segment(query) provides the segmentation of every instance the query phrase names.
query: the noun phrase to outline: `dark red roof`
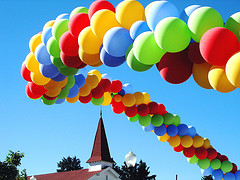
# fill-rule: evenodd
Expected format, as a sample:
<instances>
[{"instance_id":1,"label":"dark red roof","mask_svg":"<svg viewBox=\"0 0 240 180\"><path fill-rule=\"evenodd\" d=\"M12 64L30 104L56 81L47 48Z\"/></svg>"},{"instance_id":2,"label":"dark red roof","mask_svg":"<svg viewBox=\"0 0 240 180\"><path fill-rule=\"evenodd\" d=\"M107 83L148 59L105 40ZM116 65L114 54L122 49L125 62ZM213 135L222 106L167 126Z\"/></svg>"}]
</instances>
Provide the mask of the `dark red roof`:
<instances>
[{"instance_id":1,"label":"dark red roof","mask_svg":"<svg viewBox=\"0 0 240 180\"><path fill-rule=\"evenodd\" d=\"M94 175L102 171L103 170L99 171L89 172L88 169L80 169L82 170L69 171L65 172L55 173L39 175L33 176L37 178L37 180L86 180L93 176ZM30 176L26 179L29 180L30 180Z\"/></svg>"},{"instance_id":2,"label":"dark red roof","mask_svg":"<svg viewBox=\"0 0 240 180\"><path fill-rule=\"evenodd\" d=\"M102 116L100 116L100 117L97 130L95 137L94 143L91 156L87 162L87 163L99 161L114 162L110 155L110 153L109 149L106 135L102 118Z\"/></svg>"}]
</instances>

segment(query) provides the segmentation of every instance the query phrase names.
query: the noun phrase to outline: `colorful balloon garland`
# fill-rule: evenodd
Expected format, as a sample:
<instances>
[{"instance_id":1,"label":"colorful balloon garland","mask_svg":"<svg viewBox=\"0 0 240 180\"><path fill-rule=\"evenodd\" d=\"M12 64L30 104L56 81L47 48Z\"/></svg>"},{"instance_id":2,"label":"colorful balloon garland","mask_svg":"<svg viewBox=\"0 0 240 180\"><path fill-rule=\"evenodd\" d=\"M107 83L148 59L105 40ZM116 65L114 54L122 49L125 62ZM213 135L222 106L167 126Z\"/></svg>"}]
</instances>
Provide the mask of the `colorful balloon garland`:
<instances>
[{"instance_id":1,"label":"colorful balloon garland","mask_svg":"<svg viewBox=\"0 0 240 180\"><path fill-rule=\"evenodd\" d=\"M227 157L217 152L210 144L209 140L201 137L196 132L195 128L180 123L180 118L167 112L164 105L151 101L148 93L134 92L130 84L123 85L118 79L111 82L107 75L103 76L96 69L87 73L84 68L86 65L97 67L103 64L110 67L121 66L126 60L129 67L136 71L145 71L149 69L155 64L164 80L170 83L177 84L184 82L193 74L194 79L199 86L208 89L214 89L221 92L230 92L240 86L240 65L240 55L239 48L240 14L236 13L229 18L223 28L223 21L220 14L212 8L195 5L187 7L180 15L176 7L167 1L156 1L149 4L145 9L137 0L126 0L118 4L116 8L106 0L100 0L92 3L89 8L79 7L73 10L71 14L61 14L54 20L47 22L40 33L33 36L29 43L30 52L23 63L21 71L22 76L28 83L26 87L26 93L30 99L40 99L46 105L60 104L65 101L72 103L79 101L83 103L91 102L95 105L112 105L112 109L116 114L125 113L132 122L139 121L145 131L155 133L160 141L168 141L176 152L182 152L188 158L188 162L193 164L197 163L202 170L203 175L211 175L216 179L240 179L240 173L234 163L229 162Z\"/></svg>"}]
</instances>

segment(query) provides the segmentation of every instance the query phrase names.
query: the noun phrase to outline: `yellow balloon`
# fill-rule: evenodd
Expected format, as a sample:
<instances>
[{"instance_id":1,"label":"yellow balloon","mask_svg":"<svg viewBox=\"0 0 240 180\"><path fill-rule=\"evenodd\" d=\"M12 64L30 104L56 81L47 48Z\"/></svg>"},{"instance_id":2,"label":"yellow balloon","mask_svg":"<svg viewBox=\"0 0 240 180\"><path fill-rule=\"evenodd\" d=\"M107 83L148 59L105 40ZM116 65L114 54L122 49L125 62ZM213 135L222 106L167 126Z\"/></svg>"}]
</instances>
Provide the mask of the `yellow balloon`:
<instances>
[{"instance_id":1,"label":"yellow balloon","mask_svg":"<svg viewBox=\"0 0 240 180\"><path fill-rule=\"evenodd\" d=\"M236 87L240 88L240 52L238 52L229 59L226 65L226 74L228 79L231 83L232 84Z\"/></svg>"},{"instance_id":2,"label":"yellow balloon","mask_svg":"<svg viewBox=\"0 0 240 180\"><path fill-rule=\"evenodd\" d=\"M92 74L88 74L87 79L86 77L86 82L89 83L90 87L91 85L91 89L92 89L96 88L99 82L98 77L96 75Z\"/></svg>"},{"instance_id":3,"label":"yellow balloon","mask_svg":"<svg viewBox=\"0 0 240 180\"><path fill-rule=\"evenodd\" d=\"M31 72L31 79L35 84L40 85L44 85L48 83L51 79L52 78L47 78L43 76L40 72Z\"/></svg>"},{"instance_id":4,"label":"yellow balloon","mask_svg":"<svg viewBox=\"0 0 240 180\"><path fill-rule=\"evenodd\" d=\"M87 54L87 53L83 51L81 47L79 47L79 56L82 61L86 64L90 66L93 66L99 63L101 63L102 66L102 63L99 56L99 53L95 54Z\"/></svg>"},{"instance_id":5,"label":"yellow balloon","mask_svg":"<svg viewBox=\"0 0 240 180\"><path fill-rule=\"evenodd\" d=\"M60 88L61 82L55 82L57 81L50 80L47 84L43 85L44 88L48 90L60 89L61 87Z\"/></svg>"},{"instance_id":6,"label":"yellow balloon","mask_svg":"<svg viewBox=\"0 0 240 180\"><path fill-rule=\"evenodd\" d=\"M236 89L236 87L231 84L228 79L226 75L224 67L214 66L212 66L210 70L208 75L209 81L212 87L216 90L223 93L227 93L232 91Z\"/></svg>"},{"instance_id":7,"label":"yellow balloon","mask_svg":"<svg viewBox=\"0 0 240 180\"><path fill-rule=\"evenodd\" d=\"M105 9L101 10L100 10L95 13L94 14L91 19L90 21L91 27L95 35L100 38L103 39L104 36L106 32L110 29L114 27L116 27L120 26L117 20L116 19L115 13L109 10Z\"/></svg>"},{"instance_id":8,"label":"yellow balloon","mask_svg":"<svg viewBox=\"0 0 240 180\"><path fill-rule=\"evenodd\" d=\"M54 97L58 96L61 91L61 89L60 88L56 88L58 89L48 90L45 94L50 97Z\"/></svg>"},{"instance_id":9,"label":"yellow balloon","mask_svg":"<svg viewBox=\"0 0 240 180\"><path fill-rule=\"evenodd\" d=\"M122 96L118 94L114 96L114 100L117 102L121 102L122 100Z\"/></svg>"},{"instance_id":10,"label":"yellow balloon","mask_svg":"<svg viewBox=\"0 0 240 180\"><path fill-rule=\"evenodd\" d=\"M196 83L200 86L206 89L213 89L213 88L210 84L208 79L208 75L209 71L212 66L212 65L206 62L205 62L201 64L193 64L193 77Z\"/></svg>"},{"instance_id":11,"label":"yellow balloon","mask_svg":"<svg viewBox=\"0 0 240 180\"><path fill-rule=\"evenodd\" d=\"M83 97L85 97L89 95L91 91L91 87L89 83L86 82L83 87L79 88L79 95Z\"/></svg>"},{"instance_id":12,"label":"yellow balloon","mask_svg":"<svg viewBox=\"0 0 240 180\"><path fill-rule=\"evenodd\" d=\"M142 103L147 104L150 102L151 102L150 97L150 95L148 93L144 92L142 93L144 96L144 102Z\"/></svg>"},{"instance_id":13,"label":"yellow balloon","mask_svg":"<svg viewBox=\"0 0 240 180\"><path fill-rule=\"evenodd\" d=\"M27 56L25 60L25 64L28 70L32 72L39 72L39 63L36 59L33 53L31 51Z\"/></svg>"},{"instance_id":14,"label":"yellow balloon","mask_svg":"<svg viewBox=\"0 0 240 180\"><path fill-rule=\"evenodd\" d=\"M158 136L156 137L160 140L158 141L164 142L168 141L170 137L167 133L162 136Z\"/></svg>"},{"instance_id":15,"label":"yellow balloon","mask_svg":"<svg viewBox=\"0 0 240 180\"><path fill-rule=\"evenodd\" d=\"M94 65L90 65L93 67L98 67L102 65L103 63L101 61L96 64Z\"/></svg>"},{"instance_id":16,"label":"yellow balloon","mask_svg":"<svg viewBox=\"0 0 240 180\"><path fill-rule=\"evenodd\" d=\"M184 136L181 138L181 144L184 148L188 148L192 146L193 144L193 140L191 136L186 136L188 135Z\"/></svg>"},{"instance_id":17,"label":"yellow balloon","mask_svg":"<svg viewBox=\"0 0 240 180\"><path fill-rule=\"evenodd\" d=\"M204 143L204 141L202 137L198 135L196 136L194 136L193 139L193 146L196 148L202 147Z\"/></svg>"},{"instance_id":18,"label":"yellow balloon","mask_svg":"<svg viewBox=\"0 0 240 180\"><path fill-rule=\"evenodd\" d=\"M41 36L41 34L37 34L35 35L30 39L29 43L29 47L32 53L33 52L34 53L36 48L37 48L38 45L42 43Z\"/></svg>"},{"instance_id":19,"label":"yellow balloon","mask_svg":"<svg viewBox=\"0 0 240 180\"><path fill-rule=\"evenodd\" d=\"M90 71L89 70L88 74L92 74L97 76L100 83L101 79L101 73L97 70L95 69Z\"/></svg>"},{"instance_id":20,"label":"yellow balloon","mask_svg":"<svg viewBox=\"0 0 240 180\"><path fill-rule=\"evenodd\" d=\"M181 141L181 139L179 135L177 135L173 137L170 137L168 141L171 147L176 147L180 145Z\"/></svg>"},{"instance_id":21,"label":"yellow balloon","mask_svg":"<svg viewBox=\"0 0 240 180\"><path fill-rule=\"evenodd\" d=\"M131 106L135 105L136 101L136 99L134 95L132 94L125 94L122 99L123 104L127 107L131 107Z\"/></svg>"},{"instance_id":22,"label":"yellow balloon","mask_svg":"<svg viewBox=\"0 0 240 180\"><path fill-rule=\"evenodd\" d=\"M109 92L105 92L104 95L104 100L102 104L104 106L106 106L110 104L112 100L111 94Z\"/></svg>"},{"instance_id":23,"label":"yellow balloon","mask_svg":"<svg viewBox=\"0 0 240 180\"><path fill-rule=\"evenodd\" d=\"M54 25L55 21L56 20L51 20L49 21L44 25L43 30L48 27L52 27Z\"/></svg>"},{"instance_id":24,"label":"yellow balloon","mask_svg":"<svg viewBox=\"0 0 240 180\"><path fill-rule=\"evenodd\" d=\"M90 26L85 28L84 28L79 35L78 39L78 43L82 50L88 54L98 54L101 46L102 44L102 39L96 36L93 32Z\"/></svg>"},{"instance_id":25,"label":"yellow balloon","mask_svg":"<svg viewBox=\"0 0 240 180\"><path fill-rule=\"evenodd\" d=\"M139 20L143 20L144 14L144 7L138 1L134 0L125 0L118 4L118 5L116 8L116 17L121 26L129 30L130 30L131 25L135 22Z\"/></svg>"},{"instance_id":26,"label":"yellow balloon","mask_svg":"<svg viewBox=\"0 0 240 180\"><path fill-rule=\"evenodd\" d=\"M79 93L78 95L72 98L66 97L66 101L69 103L76 103L74 102L78 101L79 97Z\"/></svg>"},{"instance_id":27,"label":"yellow balloon","mask_svg":"<svg viewBox=\"0 0 240 180\"><path fill-rule=\"evenodd\" d=\"M206 149L210 148L211 144L210 145L210 140L206 138L202 139L204 140L203 147Z\"/></svg>"},{"instance_id":28,"label":"yellow balloon","mask_svg":"<svg viewBox=\"0 0 240 180\"><path fill-rule=\"evenodd\" d=\"M135 96L136 100L136 105L139 105L143 103L144 101L144 97L143 93L139 92L135 92L133 95Z\"/></svg>"}]
</instances>

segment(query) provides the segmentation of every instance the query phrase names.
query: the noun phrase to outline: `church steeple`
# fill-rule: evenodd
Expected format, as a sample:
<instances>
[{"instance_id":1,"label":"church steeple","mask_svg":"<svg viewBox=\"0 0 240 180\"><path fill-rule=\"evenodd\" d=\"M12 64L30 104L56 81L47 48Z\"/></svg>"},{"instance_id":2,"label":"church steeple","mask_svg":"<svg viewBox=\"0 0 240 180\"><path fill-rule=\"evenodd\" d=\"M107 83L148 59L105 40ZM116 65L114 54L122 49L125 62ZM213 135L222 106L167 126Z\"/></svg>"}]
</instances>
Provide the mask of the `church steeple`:
<instances>
[{"instance_id":1,"label":"church steeple","mask_svg":"<svg viewBox=\"0 0 240 180\"><path fill-rule=\"evenodd\" d=\"M107 166L112 166L112 165L114 162L110 155L107 139L103 122L102 115L102 108L100 111L100 117L94 142L91 156L88 160L87 163L89 163L89 171L100 170Z\"/></svg>"}]
</instances>

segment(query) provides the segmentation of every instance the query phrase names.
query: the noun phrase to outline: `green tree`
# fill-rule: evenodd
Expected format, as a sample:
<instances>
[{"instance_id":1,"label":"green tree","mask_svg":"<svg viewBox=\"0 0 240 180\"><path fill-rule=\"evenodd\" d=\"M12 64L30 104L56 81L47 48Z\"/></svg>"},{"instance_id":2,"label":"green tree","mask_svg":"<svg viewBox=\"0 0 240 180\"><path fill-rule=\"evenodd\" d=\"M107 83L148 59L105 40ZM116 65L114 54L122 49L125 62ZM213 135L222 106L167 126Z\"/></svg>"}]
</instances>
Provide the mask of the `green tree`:
<instances>
[{"instance_id":1,"label":"green tree","mask_svg":"<svg viewBox=\"0 0 240 180\"><path fill-rule=\"evenodd\" d=\"M63 157L61 161L57 163L57 164L60 169L57 169L57 172L61 172L70 171L82 169L84 167L81 167L80 163L81 165L81 163L80 159L76 158L76 156L72 157L69 156L66 158Z\"/></svg>"},{"instance_id":2,"label":"green tree","mask_svg":"<svg viewBox=\"0 0 240 180\"><path fill-rule=\"evenodd\" d=\"M210 174L209 176L205 176L200 179L202 180L213 180L212 176Z\"/></svg>"},{"instance_id":3,"label":"green tree","mask_svg":"<svg viewBox=\"0 0 240 180\"><path fill-rule=\"evenodd\" d=\"M157 175L153 175L149 176L150 172L149 169L151 168L147 166L146 162L143 162L141 159L139 163L138 163L133 167L127 167L126 162L123 163L125 164L121 166L121 168L115 164L114 164L113 168L120 176L119 178L122 180L127 180L131 179L136 180L155 180L156 176Z\"/></svg>"}]
</instances>

